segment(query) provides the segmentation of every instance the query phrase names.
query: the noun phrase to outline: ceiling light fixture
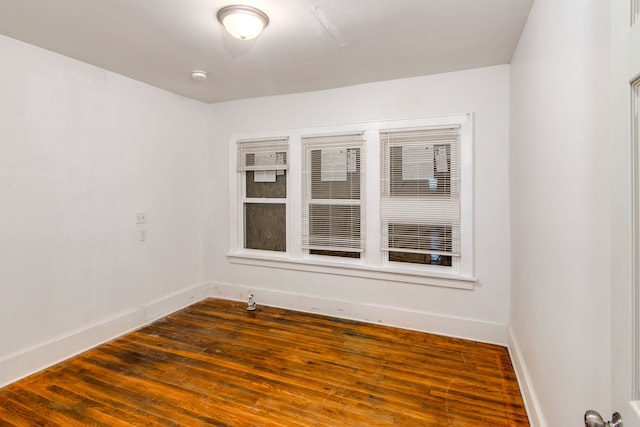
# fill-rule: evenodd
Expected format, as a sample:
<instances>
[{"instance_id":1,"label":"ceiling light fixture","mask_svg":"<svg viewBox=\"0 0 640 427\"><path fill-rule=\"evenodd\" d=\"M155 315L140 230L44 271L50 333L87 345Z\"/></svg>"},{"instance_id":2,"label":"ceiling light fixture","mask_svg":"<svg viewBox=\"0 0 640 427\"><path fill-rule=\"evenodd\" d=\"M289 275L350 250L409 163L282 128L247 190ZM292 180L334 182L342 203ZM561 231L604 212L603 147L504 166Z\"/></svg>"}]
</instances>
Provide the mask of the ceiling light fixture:
<instances>
[{"instance_id":1,"label":"ceiling light fixture","mask_svg":"<svg viewBox=\"0 0 640 427\"><path fill-rule=\"evenodd\" d=\"M207 72L202 70L194 70L192 73L192 77L194 80L201 81L205 80L207 77Z\"/></svg>"},{"instance_id":2,"label":"ceiling light fixture","mask_svg":"<svg viewBox=\"0 0 640 427\"><path fill-rule=\"evenodd\" d=\"M269 18L264 12L252 7L240 5L231 5L218 10L217 17L220 22L232 36L241 40L250 40L257 37L269 23Z\"/></svg>"}]
</instances>

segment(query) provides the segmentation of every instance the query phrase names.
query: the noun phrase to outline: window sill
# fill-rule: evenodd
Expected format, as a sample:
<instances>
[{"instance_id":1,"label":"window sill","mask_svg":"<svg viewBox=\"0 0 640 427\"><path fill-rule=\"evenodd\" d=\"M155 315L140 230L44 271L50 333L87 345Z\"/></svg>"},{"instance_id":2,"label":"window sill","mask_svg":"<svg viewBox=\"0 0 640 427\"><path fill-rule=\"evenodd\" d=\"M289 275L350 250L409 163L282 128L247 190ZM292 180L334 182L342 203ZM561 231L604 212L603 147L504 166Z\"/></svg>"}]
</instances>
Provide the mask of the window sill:
<instances>
[{"instance_id":1,"label":"window sill","mask_svg":"<svg viewBox=\"0 0 640 427\"><path fill-rule=\"evenodd\" d=\"M285 256L267 256L250 253L228 253L227 257L231 263L236 264L257 266L311 272L344 276L357 277L404 283L434 286L468 290L474 290L474 283L478 280L474 277L444 272L418 272L411 270L392 267L382 267L378 268L350 263L332 262L325 262L317 260L294 260Z\"/></svg>"}]
</instances>

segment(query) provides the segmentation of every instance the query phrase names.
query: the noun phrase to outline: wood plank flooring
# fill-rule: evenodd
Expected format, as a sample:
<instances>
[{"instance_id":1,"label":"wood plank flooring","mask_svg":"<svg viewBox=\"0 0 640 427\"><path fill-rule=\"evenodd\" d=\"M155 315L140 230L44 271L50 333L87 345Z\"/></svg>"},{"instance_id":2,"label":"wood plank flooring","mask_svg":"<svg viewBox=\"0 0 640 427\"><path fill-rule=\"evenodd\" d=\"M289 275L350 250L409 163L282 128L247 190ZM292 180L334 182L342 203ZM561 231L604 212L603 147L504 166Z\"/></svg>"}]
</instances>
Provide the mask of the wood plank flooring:
<instances>
[{"instance_id":1,"label":"wood plank flooring","mask_svg":"<svg viewBox=\"0 0 640 427\"><path fill-rule=\"evenodd\" d=\"M164 318L140 330L103 345L0 390L0 426L379 426L529 426L508 353L504 347L261 306L256 312L245 312L246 304L214 299L208 299Z\"/></svg>"}]
</instances>

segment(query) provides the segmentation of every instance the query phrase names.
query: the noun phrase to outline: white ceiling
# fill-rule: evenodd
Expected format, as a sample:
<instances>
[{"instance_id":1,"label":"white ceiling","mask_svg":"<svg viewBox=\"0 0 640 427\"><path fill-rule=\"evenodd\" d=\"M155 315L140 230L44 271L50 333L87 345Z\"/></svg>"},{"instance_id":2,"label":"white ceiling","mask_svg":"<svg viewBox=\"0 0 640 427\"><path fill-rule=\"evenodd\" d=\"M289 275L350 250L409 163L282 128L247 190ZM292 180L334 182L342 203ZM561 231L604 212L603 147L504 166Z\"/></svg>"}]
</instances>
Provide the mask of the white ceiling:
<instances>
[{"instance_id":1,"label":"white ceiling","mask_svg":"<svg viewBox=\"0 0 640 427\"><path fill-rule=\"evenodd\" d=\"M0 34L24 41L173 92L209 103L236 99L325 89L365 83L509 63L534 0L246 0L241 3L259 8L269 16L270 23L261 36L253 41L238 41L223 31L216 18L217 11L227 5L241 2L227 0L0 0ZM191 79L191 70L207 70L208 80L200 82ZM317 14L322 14L334 31L329 33L319 22Z\"/></svg>"}]
</instances>

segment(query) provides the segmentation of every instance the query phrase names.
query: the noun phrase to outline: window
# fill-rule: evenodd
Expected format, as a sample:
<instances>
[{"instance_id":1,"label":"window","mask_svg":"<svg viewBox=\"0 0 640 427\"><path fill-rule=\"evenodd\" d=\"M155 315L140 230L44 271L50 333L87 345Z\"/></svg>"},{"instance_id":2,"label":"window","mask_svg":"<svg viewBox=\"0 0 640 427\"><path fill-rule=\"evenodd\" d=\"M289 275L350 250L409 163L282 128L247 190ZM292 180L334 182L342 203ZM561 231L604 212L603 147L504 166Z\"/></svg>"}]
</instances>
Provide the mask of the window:
<instances>
[{"instance_id":1,"label":"window","mask_svg":"<svg viewBox=\"0 0 640 427\"><path fill-rule=\"evenodd\" d=\"M316 272L469 289L473 287L473 268L472 115L466 114L419 119L374 122L231 135L231 160L235 165L230 176L230 262Z\"/></svg>"},{"instance_id":2,"label":"window","mask_svg":"<svg viewBox=\"0 0 640 427\"><path fill-rule=\"evenodd\" d=\"M439 126L413 130L400 130L384 131L380 133L381 149L381 236L382 248L390 262L434 265L451 267L460 253L460 126Z\"/></svg>"},{"instance_id":3,"label":"window","mask_svg":"<svg viewBox=\"0 0 640 427\"><path fill-rule=\"evenodd\" d=\"M350 135L337 135L314 137L306 137L302 139L303 155L303 189L304 195L302 241L302 246L309 254L350 258L360 258L363 250L362 237L362 224L361 185L363 135L361 133Z\"/></svg>"},{"instance_id":4,"label":"window","mask_svg":"<svg viewBox=\"0 0 640 427\"><path fill-rule=\"evenodd\" d=\"M276 140L244 141L238 141L238 165L237 170L242 174L243 188L242 195L244 248L271 251L286 252L287 237L286 205L287 201L287 173L288 139L274 139Z\"/></svg>"}]
</instances>

